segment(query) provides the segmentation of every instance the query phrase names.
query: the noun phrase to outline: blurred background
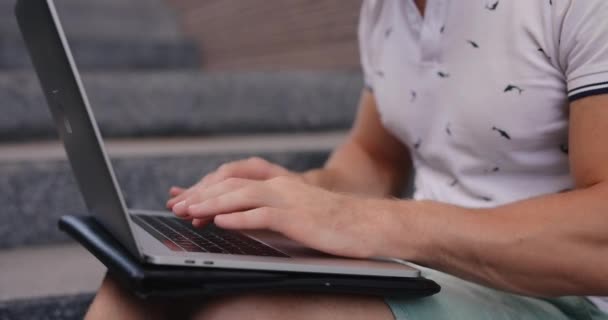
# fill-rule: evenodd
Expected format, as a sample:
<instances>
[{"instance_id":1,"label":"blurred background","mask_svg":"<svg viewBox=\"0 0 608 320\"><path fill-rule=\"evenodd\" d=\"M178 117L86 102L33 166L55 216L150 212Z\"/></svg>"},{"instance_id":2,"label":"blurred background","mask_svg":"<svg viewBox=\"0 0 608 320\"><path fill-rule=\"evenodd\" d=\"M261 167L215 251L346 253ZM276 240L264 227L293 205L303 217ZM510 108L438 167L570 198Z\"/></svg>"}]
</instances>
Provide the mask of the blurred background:
<instances>
[{"instance_id":1,"label":"blurred background","mask_svg":"<svg viewBox=\"0 0 608 320\"><path fill-rule=\"evenodd\" d=\"M171 185L189 186L223 162L259 155L294 170L303 170L321 165L331 149L342 140L353 119L362 83L357 49L356 28L360 3L356 1L319 0L55 0L90 100L129 206L135 208L162 209ZM68 165L39 85L15 22L13 8L15 0L0 0L0 319L81 319L106 270L91 256L59 231L56 226L59 216L69 214L86 214L86 209Z\"/></svg>"}]
</instances>

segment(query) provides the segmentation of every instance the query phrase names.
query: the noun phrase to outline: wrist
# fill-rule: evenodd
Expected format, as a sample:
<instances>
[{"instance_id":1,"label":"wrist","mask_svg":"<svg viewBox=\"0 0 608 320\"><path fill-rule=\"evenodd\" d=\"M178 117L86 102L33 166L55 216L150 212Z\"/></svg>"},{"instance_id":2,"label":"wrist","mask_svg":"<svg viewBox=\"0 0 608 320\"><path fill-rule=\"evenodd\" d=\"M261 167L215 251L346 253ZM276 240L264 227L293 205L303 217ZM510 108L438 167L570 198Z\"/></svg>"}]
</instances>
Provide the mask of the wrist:
<instances>
[{"instance_id":1,"label":"wrist","mask_svg":"<svg viewBox=\"0 0 608 320\"><path fill-rule=\"evenodd\" d=\"M417 225L419 224L414 204L410 201L394 200L382 200L383 206L375 220L382 225L378 227L379 231L377 235L380 242L376 244L375 256L397 258L412 261L417 257L423 242L421 237L425 235Z\"/></svg>"},{"instance_id":2,"label":"wrist","mask_svg":"<svg viewBox=\"0 0 608 320\"><path fill-rule=\"evenodd\" d=\"M459 214L465 210L463 209L430 201L398 200L383 200L390 203L389 208L385 213L386 217L383 223L383 229L381 233L383 240L376 255L380 256L397 258L417 263L422 265L435 266L442 257L444 235L448 234L448 228L452 228L453 222L459 219Z\"/></svg>"},{"instance_id":3,"label":"wrist","mask_svg":"<svg viewBox=\"0 0 608 320\"><path fill-rule=\"evenodd\" d=\"M327 176L326 178L327 173L325 169L313 169L300 174L300 176L303 180L304 182L314 186L320 187L326 189L330 189L327 182Z\"/></svg>"}]
</instances>

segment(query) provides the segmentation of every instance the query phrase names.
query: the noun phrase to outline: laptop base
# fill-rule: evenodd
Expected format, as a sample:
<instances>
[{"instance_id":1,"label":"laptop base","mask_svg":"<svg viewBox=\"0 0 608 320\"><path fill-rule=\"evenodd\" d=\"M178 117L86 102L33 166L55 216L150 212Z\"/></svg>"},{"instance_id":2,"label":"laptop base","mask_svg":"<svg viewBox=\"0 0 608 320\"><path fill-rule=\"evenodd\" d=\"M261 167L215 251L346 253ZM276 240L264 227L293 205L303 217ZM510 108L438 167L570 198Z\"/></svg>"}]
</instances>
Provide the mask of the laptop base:
<instances>
[{"instance_id":1,"label":"laptop base","mask_svg":"<svg viewBox=\"0 0 608 320\"><path fill-rule=\"evenodd\" d=\"M133 256L116 240L91 216L63 216L59 222L59 228L81 244L107 267L109 272L122 284L141 298L160 297L210 296L254 292L274 292L278 291L361 294L383 296L425 297L438 293L441 289L434 281L423 278L410 278L358 276L308 273L272 272L262 271L216 269L196 267L180 267L152 265L143 263Z\"/></svg>"}]
</instances>

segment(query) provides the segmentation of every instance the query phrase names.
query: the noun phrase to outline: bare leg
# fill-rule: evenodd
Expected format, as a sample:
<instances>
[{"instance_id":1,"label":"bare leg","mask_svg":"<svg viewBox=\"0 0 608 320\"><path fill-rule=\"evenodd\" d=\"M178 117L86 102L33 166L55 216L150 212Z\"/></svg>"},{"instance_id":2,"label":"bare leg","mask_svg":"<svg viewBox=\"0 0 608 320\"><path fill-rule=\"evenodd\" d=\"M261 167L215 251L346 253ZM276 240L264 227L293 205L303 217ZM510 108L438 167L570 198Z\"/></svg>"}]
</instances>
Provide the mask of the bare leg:
<instances>
[{"instance_id":1,"label":"bare leg","mask_svg":"<svg viewBox=\"0 0 608 320\"><path fill-rule=\"evenodd\" d=\"M96 296L85 317L86 320L107 319L113 319L118 320L127 319L131 320L144 319L162 319L169 318L173 319L186 318L183 314L177 315L177 312L184 312L191 307L182 308L187 302L180 302L169 300L151 300L149 301L140 299L121 287L111 276L106 275Z\"/></svg>"},{"instance_id":2,"label":"bare leg","mask_svg":"<svg viewBox=\"0 0 608 320\"><path fill-rule=\"evenodd\" d=\"M217 298L209 302L194 318L198 320L233 319L288 319L292 320L305 319L313 319L336 320L344 319L353 320L361 319L392 320L394 316L386 304L380 298L352 295L300 294L256 294Z\"/></svg>"},{"instance_id":3,"label":"bare leg","mask_svg":"<svg viewBox=\"0 0 608 320\"><path fill-rule=\"evenodd\" d=\"M347 319L352 320L363 319L390 320L394 319L392 313L386 304L379 298L354 295L342 295L293 293L289 294L254 294L220 297L209 300L204 298L198 299L144 301L139 299L118 285L110 276L106 276L85 318L86 320L107 319L114 319L118 320L127 319L189 319L193 310L200 309L193 318L198 320L231 319L322 319L332 320Z\"/></svg>"}]
</instances>

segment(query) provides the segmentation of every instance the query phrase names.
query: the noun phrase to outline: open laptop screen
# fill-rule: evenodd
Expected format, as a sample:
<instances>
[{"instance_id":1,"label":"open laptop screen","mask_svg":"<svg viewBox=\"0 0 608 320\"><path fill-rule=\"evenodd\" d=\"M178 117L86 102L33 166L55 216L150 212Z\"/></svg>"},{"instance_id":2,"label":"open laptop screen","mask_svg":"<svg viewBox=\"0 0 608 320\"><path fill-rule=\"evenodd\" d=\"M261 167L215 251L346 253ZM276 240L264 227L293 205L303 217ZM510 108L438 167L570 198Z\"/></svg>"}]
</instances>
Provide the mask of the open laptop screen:
<instances>
[{"instance_id":1,"label":"open laptop screen","mask_svg":"<svg viewBox=\"0 0 608 320\"><path fill-rule=\"evenodd\" d=\"M104 226L134 254L139 255L129 227L129 220L123 198L110 163L103 146L103 142L92 112L76 66L55 8L53 0L18 0L15 10L19 26L42 87L60 137L64 144L71 167L88 208Z\"/></svg>"}]
</instances>

